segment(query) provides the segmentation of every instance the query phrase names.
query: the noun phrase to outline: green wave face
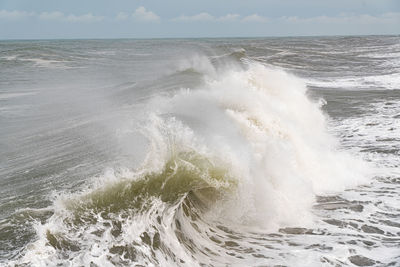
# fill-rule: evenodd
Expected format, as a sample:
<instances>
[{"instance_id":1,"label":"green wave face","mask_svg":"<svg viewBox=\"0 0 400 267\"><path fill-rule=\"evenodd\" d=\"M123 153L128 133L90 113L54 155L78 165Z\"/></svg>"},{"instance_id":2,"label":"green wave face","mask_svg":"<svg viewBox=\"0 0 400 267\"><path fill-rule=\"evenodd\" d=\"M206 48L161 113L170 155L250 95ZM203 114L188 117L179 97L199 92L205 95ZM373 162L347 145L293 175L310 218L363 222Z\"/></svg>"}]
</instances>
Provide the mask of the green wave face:
<instances>
[{"instance_id":1,"label":"green wave face","mask_svg":"<svg viewBox=\"0 0 400 267\"><path fill-rule=\"evenodd\" d=\"M75 231L85 231L92 226L99 229L96 234L101 235L111 228L112 235L119 236L121 232L121 224L127 219L137 215L148 213L152 216L150 211L156 199L161 200L167 208L179 205L178 209L182 208L186 216L192 219L200 218L198 212L204 211L211 207L215 202L224 198L236 187L236 181L232 179L227 169L216 165L209 159L195 152L185 152L172 156L165 164L160 172L147 173L135 179L123 178L120 181L98 189L80 197L66 202L66 208L72 216L64 217L63 223L67 230L62 232L47 230L46 237L49 244L58 250L80 251L79 240L75 239ZM104 221L103 225L98 221ZM187 209L189 204L191 208Z\"/></svg>"},{"instance_id":2,"label":"green wave face","mask_svg":"<svg viewBox=\"0 0 400 267\"><path fill-rule=\"evenodd\" d=\"M87 195L76 201L69 203L68 207L77 212L87 209L91 209L97 212L107 212L114 213L125 210L132 209L137 210L142 209L147 200L154 197L160 198L163 201L172 204L179 200L185 195L190 192L205 194L214 191L217 195L219 190L231 188L235 184L234 180L230 178L227 170L215 165L207 158L193 152L188 153L181 153L168 160L161 172L147 173L135 180L125 179L115 184L97 190ZM215 198L214 196L207 195L209 197Z\"/></svg>"}]
</instances>

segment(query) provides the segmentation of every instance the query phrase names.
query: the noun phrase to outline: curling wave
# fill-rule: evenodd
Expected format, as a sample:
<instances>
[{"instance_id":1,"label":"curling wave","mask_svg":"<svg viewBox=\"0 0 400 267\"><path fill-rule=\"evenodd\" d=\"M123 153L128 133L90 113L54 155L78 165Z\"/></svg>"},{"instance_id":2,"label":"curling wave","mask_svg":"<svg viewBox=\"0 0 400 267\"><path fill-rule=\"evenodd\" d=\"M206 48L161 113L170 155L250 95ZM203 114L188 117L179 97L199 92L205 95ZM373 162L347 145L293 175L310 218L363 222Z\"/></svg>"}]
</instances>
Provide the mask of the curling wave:
<instances>
[{"instance_id":1,"label":"curling wave","mask_svg":"<svg viewBox=\"0 0 400 267\"><path fill-rule=\"evenodd\" d=\"M42 265L68 260L75 264L88 265L92 263L100 265L137 263L147 266L168 266L172 265L195 266L203 264L216 265L238 262L252 264L257 263L257 258L246 259L233 252L247 250L241 239L248 233L259 231L275 231L281 227L313 224L311 209L316 195L337 191L363 182L366 176L364 163L345 152L338 150L337 140L326 132L326 119L318 103L307 98L305 82L281 70L269 68L254 62L246 62L245 67L210 71L214 75L205 77L205 84L199 88L183 89L170 96L159 96L149 101L147 115L137 126L148 140L146 157L141 167L133 171L116 171L104 176L96 185L80 193L63 195L54 205L54 215L44 224L37 223L38 240L27 248L20 262ZM212 68L212 63L201 62L200 67Z\"/></svg>"}]
</instances>

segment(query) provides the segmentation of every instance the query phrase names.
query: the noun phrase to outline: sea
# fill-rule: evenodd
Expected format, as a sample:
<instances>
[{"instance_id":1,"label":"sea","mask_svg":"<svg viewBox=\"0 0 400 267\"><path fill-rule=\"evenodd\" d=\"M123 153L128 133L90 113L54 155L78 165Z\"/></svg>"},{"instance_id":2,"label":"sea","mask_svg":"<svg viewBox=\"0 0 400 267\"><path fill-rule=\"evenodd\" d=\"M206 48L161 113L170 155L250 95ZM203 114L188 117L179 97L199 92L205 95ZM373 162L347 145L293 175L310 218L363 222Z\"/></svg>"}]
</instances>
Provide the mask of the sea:
<instances>
[{"instance_id":1,"label":"sea","mask_svg":"<svg viewBox=\"0 0 400 267\"><path fill-rule=\"evenodd\" d=\"M335 36L325 37L73 40L0 40L0 266L305 266L400 266L400 36Z\"/></svg>"}]
</instances>

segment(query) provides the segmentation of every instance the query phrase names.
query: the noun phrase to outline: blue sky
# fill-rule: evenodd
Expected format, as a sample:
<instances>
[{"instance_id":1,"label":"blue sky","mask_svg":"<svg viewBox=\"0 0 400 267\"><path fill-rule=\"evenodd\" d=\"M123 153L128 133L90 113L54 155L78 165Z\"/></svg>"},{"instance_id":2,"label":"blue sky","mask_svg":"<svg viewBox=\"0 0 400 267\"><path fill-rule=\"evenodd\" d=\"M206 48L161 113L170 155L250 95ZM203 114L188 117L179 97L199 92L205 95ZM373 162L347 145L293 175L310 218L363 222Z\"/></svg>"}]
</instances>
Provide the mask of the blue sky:
<instances>
[{"instance_id":1,"label":"blue sky","mask_svg":"<svg viewBox=\"0 0 400 267\"><path fill-rule=\"evenodd\" d=\"M112 1L96 0L0 0L0 39L87 38L153 38L176 37L243 37L276 36L329 35L400 34L400 0L205 0L201 1L185 0L116 0Z\"/></svg>"}]
</instances>

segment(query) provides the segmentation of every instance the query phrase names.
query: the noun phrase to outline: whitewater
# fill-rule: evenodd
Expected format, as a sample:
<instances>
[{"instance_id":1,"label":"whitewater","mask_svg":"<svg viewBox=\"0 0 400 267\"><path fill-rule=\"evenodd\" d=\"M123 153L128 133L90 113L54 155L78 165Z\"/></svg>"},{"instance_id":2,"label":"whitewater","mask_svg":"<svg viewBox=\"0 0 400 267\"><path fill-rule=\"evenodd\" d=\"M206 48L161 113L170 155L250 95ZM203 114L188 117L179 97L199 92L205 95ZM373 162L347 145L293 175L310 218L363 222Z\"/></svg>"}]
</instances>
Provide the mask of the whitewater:
<instances>
[{"instance_id":1,"label":"whitewater","mask_svg":"<svg viewBox=\"0 0 400 267\"><path fill-rule=\"evenodd\" d=\"M12 44L2 41L0 55L3 75L0 92L2 133L2 209L0 227L1 242L0 263L6 266L122 266L400 266L399 208L399 98L398 65L387 63L399 61L398 37L350 37L342 39L334 38L305 38L185 40L49 41ZM387 43L381 56L377 57L382 41Z\"/></svg>"}]
</instances>

